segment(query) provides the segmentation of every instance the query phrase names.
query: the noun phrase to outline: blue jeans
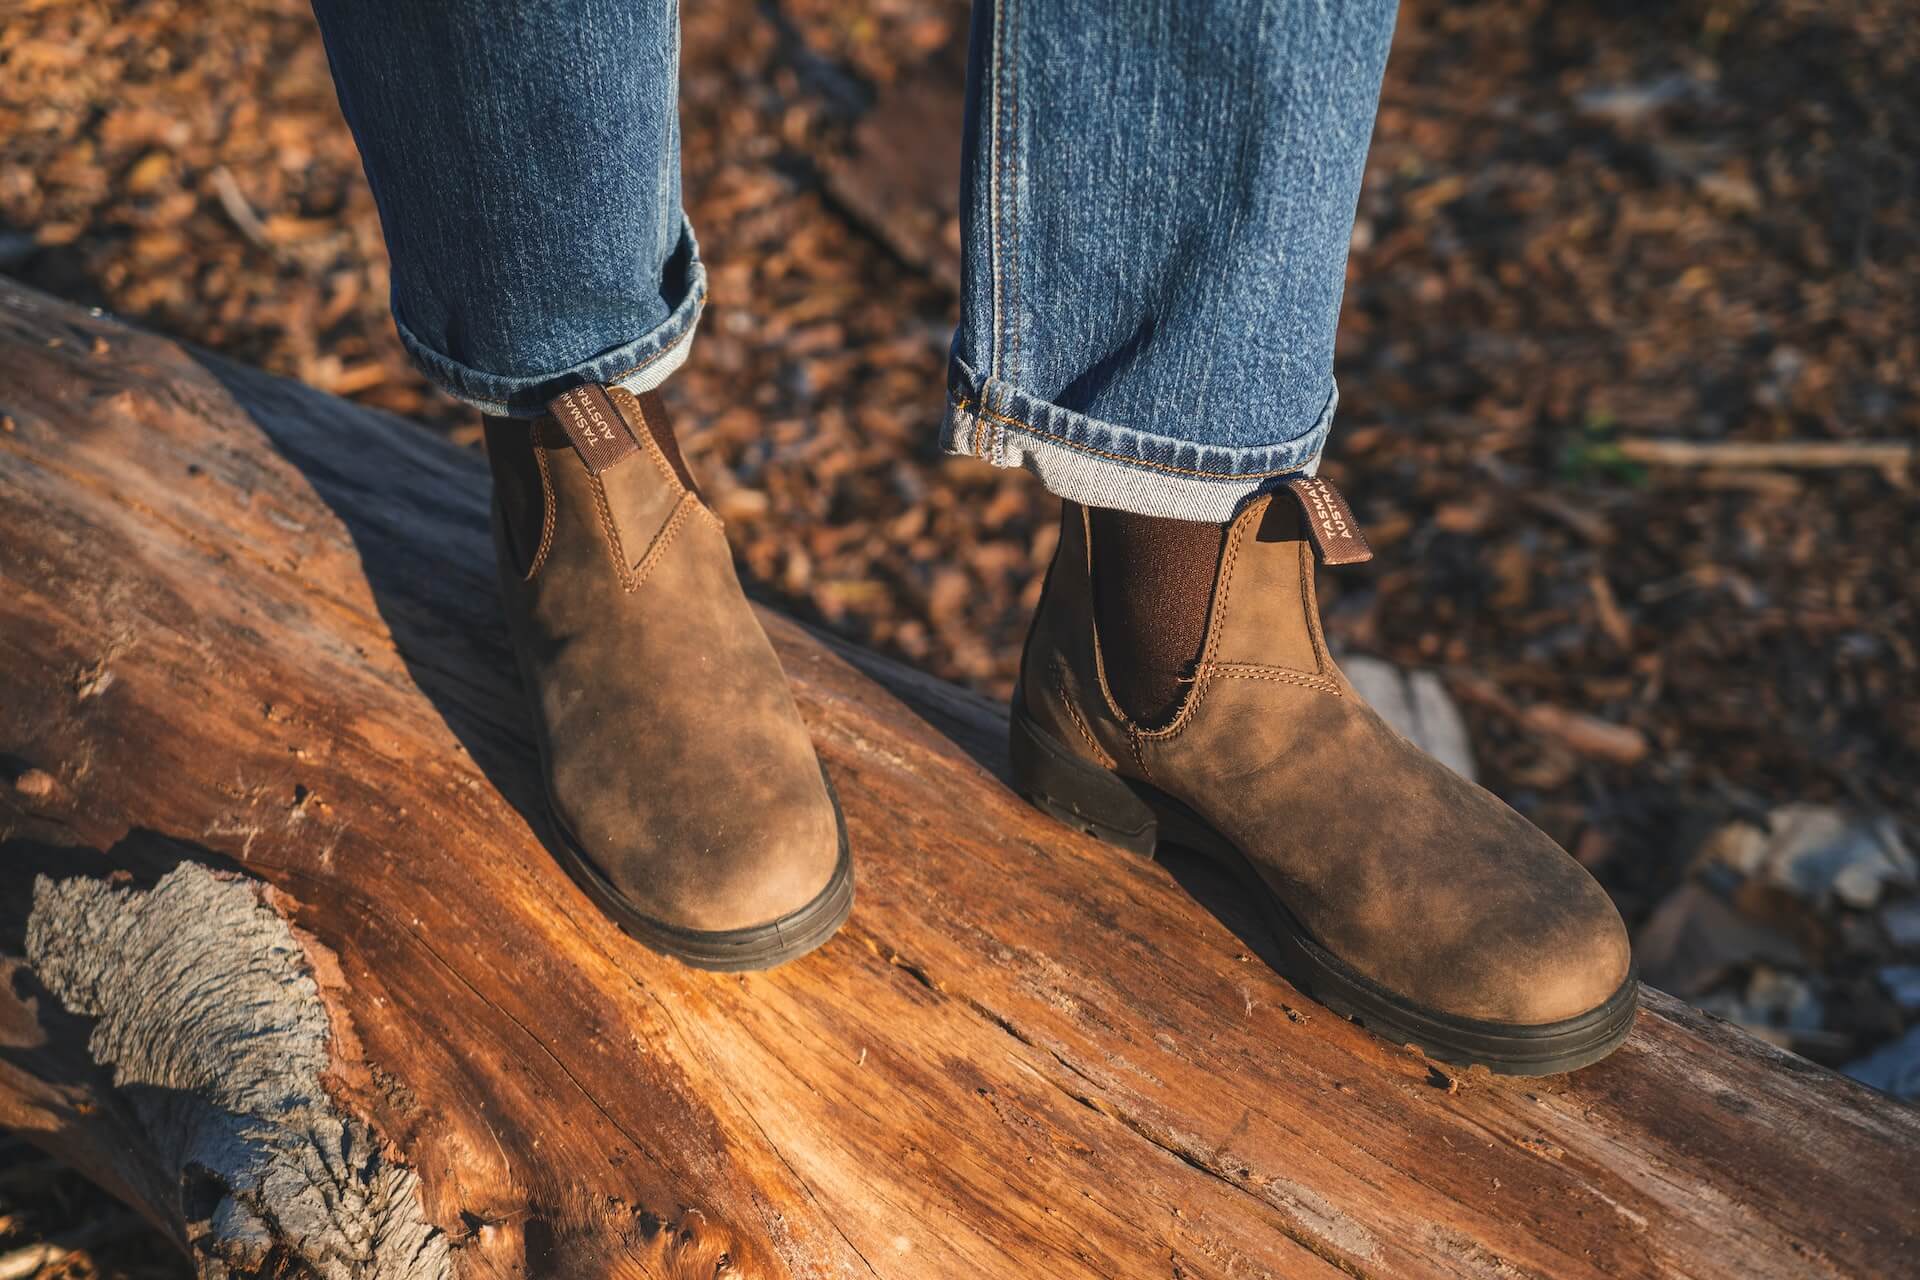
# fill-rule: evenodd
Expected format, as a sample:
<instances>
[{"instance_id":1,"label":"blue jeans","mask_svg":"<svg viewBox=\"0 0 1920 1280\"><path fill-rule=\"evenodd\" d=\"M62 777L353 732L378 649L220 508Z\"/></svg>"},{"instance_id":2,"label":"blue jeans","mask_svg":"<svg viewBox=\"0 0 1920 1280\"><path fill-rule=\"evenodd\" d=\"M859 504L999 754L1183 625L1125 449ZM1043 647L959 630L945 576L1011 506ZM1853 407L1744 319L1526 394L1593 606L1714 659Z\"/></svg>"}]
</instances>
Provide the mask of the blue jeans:
<instances>
[{"instance_id":1,"label":"blue jeans","mask_svg":"<svg viewBox=\"0 0 1920 1280\"><path fill-rule=\"evenodd\" d=\"M952 349L942 436L947 449L1034 471L1052 492L1090 505L1221 522L1246 495L1315 466L1336 406L1332 350L1353 218L1394 18L1395 0L975 0L964 131L962 315ZM393 307L401 338L422 370L448 394L488 412L532 416L557 392L586 379L649 390L685 360L705 296L704 270L680 198L677 112L678 8L669 0L314 0L341 100L363 155L393 261Z\"/></svg>"}]
</instances>

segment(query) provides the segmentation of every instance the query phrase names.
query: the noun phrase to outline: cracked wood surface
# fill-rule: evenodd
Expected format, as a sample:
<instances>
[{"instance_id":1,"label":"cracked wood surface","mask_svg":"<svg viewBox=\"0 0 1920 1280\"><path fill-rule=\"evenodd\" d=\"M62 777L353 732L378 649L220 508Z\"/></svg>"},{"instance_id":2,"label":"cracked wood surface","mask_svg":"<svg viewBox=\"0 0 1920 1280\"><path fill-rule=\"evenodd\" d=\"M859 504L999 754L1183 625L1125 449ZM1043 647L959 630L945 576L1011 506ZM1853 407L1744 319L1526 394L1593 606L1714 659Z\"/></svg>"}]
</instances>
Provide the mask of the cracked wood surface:
<instances>
[{"instance_id":1,"label":"cracked wood surface","mask_svg":"<svg viewBox=\"0 0 1920 1280\"><path fill-rule=\"evenodd\" d=\"M39 877L149 891L184 862L266 881L331 1027L325 1093L404 1179L459 1275L1035 1277L1892 1275L1913 1266L1920 1125L1916 1113L1655 995L1620 1053L1579 1075L1518 1082L1444 1077L1303 999L1265 965L1265 938L1227 886L1190 861L1140 862L1058 829L1001 786L1003 713L979 699L765 616L845 804L859 875L853 919L822 951L768 975L704 975L650 954L600 919L539 843L537 778L493 594L481 463L401 422L232 366L0 281L0 781L0 974L0 1117L133 1202L191 1251L207 1238L207 1186L182 1186L177 1138L90 1047L96 1018L22 960ZM247 1201L251 1224L276 1230L276 1206Z\"/></svg>"}]
</instances>

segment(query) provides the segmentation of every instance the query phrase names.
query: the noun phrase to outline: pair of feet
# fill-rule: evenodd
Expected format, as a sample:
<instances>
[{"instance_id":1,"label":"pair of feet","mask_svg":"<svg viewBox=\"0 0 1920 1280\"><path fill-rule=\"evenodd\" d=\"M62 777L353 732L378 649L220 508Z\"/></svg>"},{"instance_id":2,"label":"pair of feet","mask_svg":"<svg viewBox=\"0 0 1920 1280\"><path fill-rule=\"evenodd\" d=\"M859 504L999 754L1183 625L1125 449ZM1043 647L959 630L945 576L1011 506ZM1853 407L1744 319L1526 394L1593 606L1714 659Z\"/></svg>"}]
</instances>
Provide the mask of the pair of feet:
<instances>
[{"instance_id":1,"label":"pair of feet","mask_svg":"<svg viewBox=\"0 0 1920 1280\"><path fill-rule=\"evenodd\" d=\"M1362 702L1326 653L1312 587L1316 545L1335 563L1366 554L1342 503L1324 482L1305 480L1247 503L1227 529L1212 575L1200 651L1175 707L1144 725L1113 696L1121 677L1095 626L1096 541L1088 511L1071 506L1024 657L1012 715L1012 763L1021 792L1064 822L1143 855L1165 840L1201 851L1241 875L1274 924L1286 977L1336 1010L1444 1060L1527 1074L1573 1069L1608 1054L1630 1030L1636 994L1625 930L1605 893L1572 859L1500 801L1419 752ZM495 537L508 618L535 719L552 816L568 869L608 914L639 940L694 965L717 969L769 968L821 945L850 913L854 878L837 802L770 646L741 591L722 530L686 471L657 396L586 386L563 395L537 423L489 420L486 443L495 481Z\"/></svg>"}]
</instances>

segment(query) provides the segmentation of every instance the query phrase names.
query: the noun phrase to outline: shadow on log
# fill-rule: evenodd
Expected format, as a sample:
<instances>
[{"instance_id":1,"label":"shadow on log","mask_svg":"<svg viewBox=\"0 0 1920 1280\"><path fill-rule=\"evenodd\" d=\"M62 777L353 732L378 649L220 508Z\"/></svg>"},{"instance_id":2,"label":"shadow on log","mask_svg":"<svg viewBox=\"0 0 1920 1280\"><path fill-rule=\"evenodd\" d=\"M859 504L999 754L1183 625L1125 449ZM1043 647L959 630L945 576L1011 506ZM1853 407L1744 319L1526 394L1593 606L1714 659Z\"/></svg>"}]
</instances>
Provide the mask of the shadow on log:
<instances>
[{"instance_id":1,"label":"shadow on log","mask_svg":"<svg viewBox=\"0 0 1920 1280\"><path fill-rule=\"evenodd\" d=\"M1653 993L1624 1050L1579 1076L1520 1081L1446 1076L1305 1001L1260 960L1266 941L1201 868L1139 862L1058 829L1001 786L1003 714L980 699L766 617L845 804L860 882L852 921L821 951L771 974L704 975L644 951L602 920L548 856L533 822L539 783L494 599L481 462L404 423L224 363L0 282L0 903L0 1120L87 1172L155 1221L211 1276L1029 1277L1891 1275L1913 1265L1920 1116Z\"/></svg>"}]
</instances>

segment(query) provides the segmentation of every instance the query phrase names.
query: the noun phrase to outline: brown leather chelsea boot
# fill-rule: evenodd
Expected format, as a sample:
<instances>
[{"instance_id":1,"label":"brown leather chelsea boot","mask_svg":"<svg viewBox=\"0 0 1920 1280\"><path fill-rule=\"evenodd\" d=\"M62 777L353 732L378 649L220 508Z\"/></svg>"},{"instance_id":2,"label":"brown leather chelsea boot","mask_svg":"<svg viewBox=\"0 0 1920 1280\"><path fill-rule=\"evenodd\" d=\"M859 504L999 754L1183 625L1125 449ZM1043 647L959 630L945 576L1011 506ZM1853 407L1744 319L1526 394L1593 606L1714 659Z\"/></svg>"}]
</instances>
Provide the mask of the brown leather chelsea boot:
<instances>
[{"instance_id":1,"label":"brown leather chelsea boot","mask_svg":"<svg viewBox=\"0 0 1920 1280\"><path fill-rule=\"evenodd\" d=\"M485 443L495 482L494 532L506 612L534 718L559 857L601 908L634 938L697 967L726 970L767 968L821 946L848 916L852 901L852 870L839 809L772 648L741 590L720 524L691 485L656 396L586 385L560 396L538 422L488 419Z\"/></svg>"},{"instance_id":2,"label":"brown leather chelsea boot","mask_svg":"<svg viewBox=\"0 0 1920 1280\"><path fill-rule=\"evenodd\" d=\"M1436 1059L1525 1076L1570 1070L1601 1059L1625 1040L1638 996L1626 931L1607 894L1573 859L1501 801L1422 753L1367 707L1328 656L1317 617L1314 542L1333 564L1370 555L1339 495L1325 481L1305 478L1246 503L1225 533L1200 655L1183 698L1167 719L1148 728L1128 719L1110 691L1094 612L1088 513L1071 505L1024 656L1012 717L1012 768L1021 793L1068 824L1148 856L1162 840L1192 848L1237 872L1265 909L1280 943L1282 974L1308 994L1394 1043L1412 1043Z\"/></svg>"}]
</instances>

